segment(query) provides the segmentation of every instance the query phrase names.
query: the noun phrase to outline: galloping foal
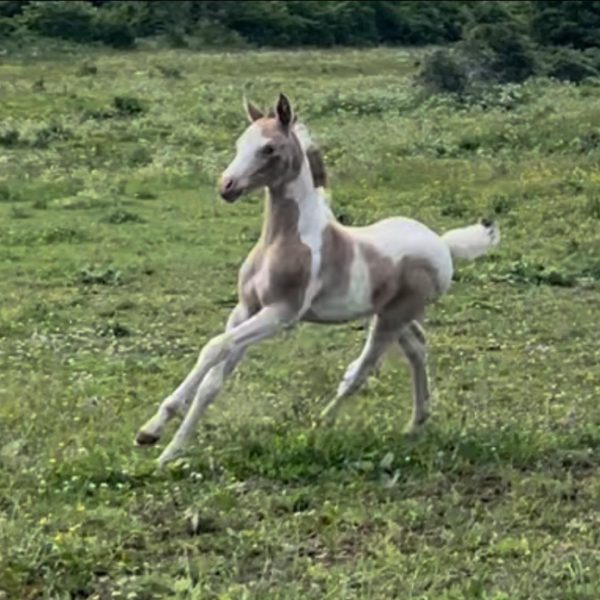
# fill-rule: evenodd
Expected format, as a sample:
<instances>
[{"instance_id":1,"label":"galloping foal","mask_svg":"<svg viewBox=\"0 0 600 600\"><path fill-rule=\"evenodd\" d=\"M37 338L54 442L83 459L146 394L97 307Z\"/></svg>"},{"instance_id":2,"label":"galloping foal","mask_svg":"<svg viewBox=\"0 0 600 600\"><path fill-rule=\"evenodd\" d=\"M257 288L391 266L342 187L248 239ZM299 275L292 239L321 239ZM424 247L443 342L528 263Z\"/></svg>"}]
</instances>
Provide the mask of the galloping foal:
<instances>
[{"instance_id":1,"label":"galloping foal","mask_svg":"<svg viewBox=\"0 0 600 600\"><path fill-rule=\"evenodd\" d=\"M441 237L421 223L405 218L389 218L365 227L346 227L336 222L317 180L310 139L305 129L296 122L288 97L281 94L274 112L266 115L249 102L245 108L250 124L237 142L237 154L221 177L220 196L232 203L245 193L267 187L266 208L261 238L243 264L239 273L239 303L229 316L225 333L213 338L202 350L195 366L176 390L162 402L157 412L138 432L136 442L142 446L156 443L168 421L178 414L186 415L176 434L158 459L161 466L177 455L207 406L215 399L226 378L240 361L247 348L299 322L339 323L372 315L372 322L362 354L348 367L333 400L322 413L323 419L332 423L344 399L356 391L392 344L397 344L405 355L411 369L413 388L413 412L410 427L416 428L428 418L429 393L426 366L425 334L421 325L425 307L449 290L453 271L452 256L470 259L480 256L499 241L499 231L494 224L484 222L448 232Z\"/></svg>"}]
</instances>

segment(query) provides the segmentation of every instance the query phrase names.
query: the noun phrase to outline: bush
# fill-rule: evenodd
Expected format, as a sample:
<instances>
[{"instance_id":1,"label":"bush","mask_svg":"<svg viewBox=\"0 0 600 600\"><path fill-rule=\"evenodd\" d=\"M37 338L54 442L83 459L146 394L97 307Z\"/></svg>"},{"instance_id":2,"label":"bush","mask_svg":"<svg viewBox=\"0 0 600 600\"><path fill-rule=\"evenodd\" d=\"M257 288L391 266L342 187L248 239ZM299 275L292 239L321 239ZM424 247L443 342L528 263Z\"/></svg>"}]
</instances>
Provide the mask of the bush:
<instances>
[{"instance_id":1,"label":"bush","mask_svg":"<svg viewBox=\"0 0 600 600\"><path fill-rule=\"evenodd\" d=\"M465 39L457 44L453 49L438 50L425 59L416 79L431 93L447 92L461 94L480 84L493 83L520 83L540 70L540 62L534 46L522 31L517 21L506 21L495 24L480 24L472 26L465 34Z\"/></svg>"},{"instance_id":2,"label":"bush","mask_svg":"<svg viewBox=\"0 0 600 600\"><path fill-rule=\"evenodd\" d=\"M143 103L138 98L126 96L117 96L113 98L113 105L120 116L135 116L144 113L146 109Z\"/></svg>"},{"instance_id":3,"label":"bush","mask_svg":"<svg viewBox=\"0 0 600 600\"><path fill-rule=\"evenodd\" d=\"M0 16L0 39L6 38L14 34L16 30L16 25L14 21L8 18Z\"/></svg>"},{"instance_id":4,"label":"bush","mask_svg":"<svg viewBox=\"0 0 600 600\"><path fill-rule=\"evenodd\" d=\"M89 76L93 76L97 74L98 70L97 65L89 61L84 61L77 70L77 75L81 77Z\"/></svg>"},{"instance_id":5,"label":"bush","mask_svg":"<svg viewBox=\"0 0 600 600\"><path fill-rule=\"evenodd\" d=\"M496 25L490 24L476 25L470 29L461 45L461 50L471 64L476 67L479 77L485 80L496 81L500 83L521 82L534 74L538 69L538 61L533 44L518 28L517 23L501 23Z\"/></svg>"},{"instance_id":6,"label":"bush","mask_svg":"<svg viewBox=\"0 0 600 600\"><path fill-rule=\"evenodd\" d=\"M6 122L0 123L0 147L14 147L18 145L20 137L20 132L17 128L15 124L9 121L4 121Z\"/></svg>"},{"instance_id":7,"label":"bush","mask_svg":"<svg viewBox=\"0 0 600 600\"><path fill-rule=\"evenodd\" d=\"M97 12L97 16L94 22L94 26L96 31L96 39L111 47L125 49L135 46L135 39L131 27L124 21L120 19L119 13L107 10Z\"/></svg>"},{"instance_id":8,"label":"bush","mask_svg":"<svg viewBox=\"0 0 600 600\"><path fill-rule=\"evenodd\" d=\"M593 58L589 55L579 51L568 48L560 48L548 53L545 58L546 64L545 70L546 74L557 79L575 82L580 82L589 77L598 77L600 73L594 63Z\"/></svg>"},{"instance_id":9,"label":"bush","mask_svg":"<svg viewBox=\"0 0 600 600\"><path fill-rule=\"evenodd\" d=\"M469 81L466 63L460 56L459 52L454 52L447 50L437 50L423 60L417 79L429 93L456 93L460 94L464 93L467 89Z\"/></svg>"}]
</instances>

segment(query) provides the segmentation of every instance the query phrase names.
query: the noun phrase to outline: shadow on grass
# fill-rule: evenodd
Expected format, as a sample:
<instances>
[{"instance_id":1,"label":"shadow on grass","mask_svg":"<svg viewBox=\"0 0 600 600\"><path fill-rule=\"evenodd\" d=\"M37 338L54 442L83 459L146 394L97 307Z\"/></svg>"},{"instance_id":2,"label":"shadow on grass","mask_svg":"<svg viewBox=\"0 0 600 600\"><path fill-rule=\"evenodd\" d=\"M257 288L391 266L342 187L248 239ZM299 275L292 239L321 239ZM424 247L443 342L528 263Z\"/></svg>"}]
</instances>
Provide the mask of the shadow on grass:
<instances>
[{"instance_id":1,"label":"shadow on grass","mask_svg":"<svg viewBox=\"0 0 600 600\"><path fill-rule=\"evenodd\" d=\"M116 451L55 465L48 477L55 487L77 475L82 476L87 483L112 489L136 489L189 478L190 472L201 474L203 480L216 481L224 474L239 481L257 478L279 484L305 485L352 480L374 481L389 476L397 483L425 480L437 472L452 479L465 478L503 466L523 471L556 471L580 474L600 467L600 432L593 429L564 433L547 430L533 431L515 428L457 430L429 427L416 437L403 436L392 430L382 433L368 427L321 429L312 430L295 425L276 424L262 427L245 427L217 432L214 447L198 441L190 445L182 459L161 472L154 461L160 452L160 447L144 450L142 456L132 462Z\"/></svg>"},{"instance_id":2,"label":"shadow on grass","mask_svg":"<svg viewBox=\"0 0 600 600\"><path fill-rule=\"evenodd\" d=\"M276 426L268 429L239 431L234 445L215 448L213 459L239 480L257 476L286 483L311 483L325 478L342 479L348 476L369 478L378 477L385 471L396 473L397 480L423 479L436 472L459 477L496 465L505 465L524 471L541 469L586 470L598 465L597 450L600 446L600 434L592 429L588 432L562 433L547 431L530 431L512 428L462 431L430 427L414 438L391 431L383 434L369 428L338 429L309 431L289 429L284 426ZM201 464L196 467L203 470L209 465Z\"/></svg>"}]
</instances>

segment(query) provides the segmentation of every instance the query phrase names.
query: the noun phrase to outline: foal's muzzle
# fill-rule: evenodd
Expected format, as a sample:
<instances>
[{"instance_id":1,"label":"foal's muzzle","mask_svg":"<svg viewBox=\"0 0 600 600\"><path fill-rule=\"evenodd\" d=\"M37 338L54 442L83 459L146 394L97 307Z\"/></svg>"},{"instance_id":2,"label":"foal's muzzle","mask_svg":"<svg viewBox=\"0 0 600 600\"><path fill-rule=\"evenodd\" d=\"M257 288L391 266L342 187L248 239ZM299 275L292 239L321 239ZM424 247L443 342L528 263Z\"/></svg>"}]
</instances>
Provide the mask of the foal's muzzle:
<instances>
[{"instance_id":1,"label":"foal's muzzle","mask_svg":"<svg viewBox=\"0 0 600 600\"><path fill-rule=\"evenodd\" d=\"M238 199L243 193L243 189L239 188L235 179L231 177L223 177L221 183L219 191L220 194L223 199L228 202L231 203Z\"/></svg>"}]
</instances>

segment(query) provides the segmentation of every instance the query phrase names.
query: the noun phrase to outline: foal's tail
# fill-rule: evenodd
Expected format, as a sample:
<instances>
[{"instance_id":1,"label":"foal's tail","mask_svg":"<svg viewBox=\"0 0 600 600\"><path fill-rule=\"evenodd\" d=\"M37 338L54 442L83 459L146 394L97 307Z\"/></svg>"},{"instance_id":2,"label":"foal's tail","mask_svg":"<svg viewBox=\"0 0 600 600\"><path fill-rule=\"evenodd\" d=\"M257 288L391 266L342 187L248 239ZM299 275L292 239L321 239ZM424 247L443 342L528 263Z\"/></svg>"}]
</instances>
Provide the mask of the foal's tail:
<instances>
[{"instance_id":1,"label":"foal's tail","mask_svg":"<svg viewBox=\"0 0 600 600\"><path fill-rule=\"evenodd\" d=\"M471 260L483 255L487 252L489 248L498 244L500 240L500 231L498 227L494 222L483 219L480 223L456 229L451 230L442 235L442 240L446 243L450 250L453 257Z\"/></svg>"}]
</instances>

